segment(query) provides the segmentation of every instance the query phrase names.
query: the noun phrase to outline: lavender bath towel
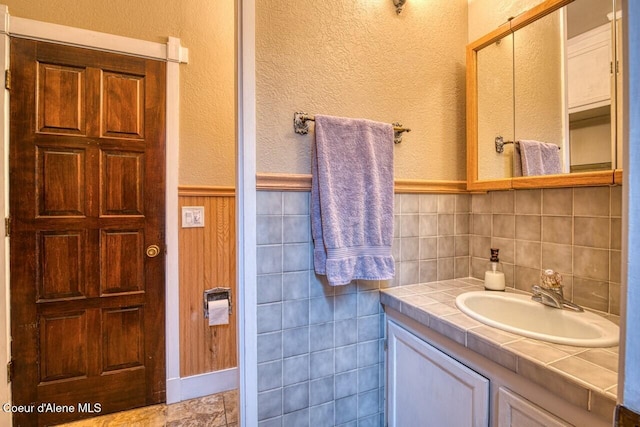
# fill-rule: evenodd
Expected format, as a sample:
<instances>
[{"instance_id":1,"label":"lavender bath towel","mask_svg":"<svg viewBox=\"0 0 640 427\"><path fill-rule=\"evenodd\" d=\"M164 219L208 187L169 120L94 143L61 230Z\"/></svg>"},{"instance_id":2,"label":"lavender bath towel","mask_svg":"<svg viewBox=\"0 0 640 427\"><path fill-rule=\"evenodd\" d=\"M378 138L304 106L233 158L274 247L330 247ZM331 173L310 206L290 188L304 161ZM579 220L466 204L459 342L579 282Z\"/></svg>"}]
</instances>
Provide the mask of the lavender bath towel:
<instances>
[{"instance_id":1,"label":"lavender bath towel","mask_svg":"<svg viewBox=\"0 0 640 427\"><path fill-rule=\"evenodd\" d=\"M379 280L392 279L396 270L391 252L393 237L393 125L366 120L315 115L315 141L312 158L311 222L314 245L314 266L317 274L326 275L330 285L345 285L356 279Z\"/></svg>"},{"instance_id":2,"label":"lavender bath towel","mask_svg":"<svg viewBox=\"0 0 640 427\"><path fill-rule=\"evenodd\" d=\"M522 176L529 176L557 174L562 173L562 167L560 161L559 150L557 145L538 141L528 140L520 140L520 151L522 166Z\"/></svg>"}]
</instances>

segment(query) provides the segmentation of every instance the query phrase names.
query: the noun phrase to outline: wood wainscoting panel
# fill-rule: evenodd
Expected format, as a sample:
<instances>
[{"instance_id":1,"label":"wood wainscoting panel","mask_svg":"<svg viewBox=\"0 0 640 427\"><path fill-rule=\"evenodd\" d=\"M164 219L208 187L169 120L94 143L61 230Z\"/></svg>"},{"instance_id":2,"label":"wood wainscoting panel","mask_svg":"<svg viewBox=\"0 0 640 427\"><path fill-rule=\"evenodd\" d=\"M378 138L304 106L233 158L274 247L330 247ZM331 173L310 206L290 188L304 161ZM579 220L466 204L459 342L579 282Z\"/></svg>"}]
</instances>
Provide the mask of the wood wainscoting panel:
<instances>
[{"instance_id":1,"label":"wood wainscoting panel","mask_svg":"<svg viewBox=\"0 0 640 427\"><path fill-rule=\"evenodd\" d=\"M180 215L183 206L204 206L204 228L179 228L180 328L180 364L181 378L230 368L237 366L237 314L235 197L232 191L221 191L217 188L208 188L198 187L198 192L183 186L179 190L179 205ZM217 287L230 287L233 307L228 325L208 326L208 320L204 316L203 291Z\"/></svg>"}]
</instances>

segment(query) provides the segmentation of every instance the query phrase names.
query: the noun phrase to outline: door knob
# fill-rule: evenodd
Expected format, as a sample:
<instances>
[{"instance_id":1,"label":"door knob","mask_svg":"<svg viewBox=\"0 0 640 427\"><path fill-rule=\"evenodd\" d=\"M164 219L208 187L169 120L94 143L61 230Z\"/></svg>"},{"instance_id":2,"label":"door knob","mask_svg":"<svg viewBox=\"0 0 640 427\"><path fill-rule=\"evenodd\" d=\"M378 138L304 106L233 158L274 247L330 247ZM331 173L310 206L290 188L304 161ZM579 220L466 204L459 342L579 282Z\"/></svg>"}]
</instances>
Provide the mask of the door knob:
<instances>
[{"instance_id":1,"label":"door knob","mask_svg":"<svg viewBox=\"0 0 640 427\"><path fill-rule=\"evenodd\" d=\"M160 253L160 249L158 245L149 245L146 249L146 254L149 258L153 258L155 257Z\"/></svg>"}]
</instances>

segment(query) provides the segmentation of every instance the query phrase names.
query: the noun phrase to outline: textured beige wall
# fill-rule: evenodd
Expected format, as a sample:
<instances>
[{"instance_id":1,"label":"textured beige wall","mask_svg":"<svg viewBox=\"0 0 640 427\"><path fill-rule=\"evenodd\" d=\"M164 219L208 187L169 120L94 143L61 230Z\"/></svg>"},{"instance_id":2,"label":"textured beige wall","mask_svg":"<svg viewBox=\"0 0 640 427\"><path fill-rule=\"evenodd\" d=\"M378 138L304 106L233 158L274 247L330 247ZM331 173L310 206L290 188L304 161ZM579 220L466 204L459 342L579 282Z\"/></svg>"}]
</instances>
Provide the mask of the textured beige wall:
<instances>
[{"instance_id":1,"label":"textured beige wall","mask_svg":"<svg viewBox=\"0 0 640 427\"><path fill-rule=\"evenodd\" d=\"M467 39L467 0L409 0L400 16L396 14L391 0L334 0L295 2L276 0L256 0L256 21L258 172L291 173L310 173L310 151L313 134L303 136L294 134L292 126L293 112L301 110L314 114L326 114L351 117L359 117L388 122L398 121L413 130L394 151L396 178L458 180L465 180L465 47Z\"/></svg>"},{"instance_id":2,"label":"textured beige wall","mask_svg":"<svg viewBox=\"0 0 640 427\"><path fill-rule=\"evenodd\" d=\"M474 41L508 21L509 17L514 17L522 13L536 5L542 3L542 0L468 0L468 15L469 19L468 32L468 42Z\"/></svg>"},{"instance_id":3,"label":"textured beige wall","mask_svg":"<svg viewBox=\"0 0 640 427\"><path fill-rule=\"evenodd\" d=\"M563 85L564 76L562 43L563 35L561 27L562 19L561 11L556 11L514 32L514 84L515 116L514 127L516 140L537 140L555 144L566 151L565 138L565 89ZM567 164L565 172L569 171Z\"/></svg>"},{"instance_id":4,"label":"textured beige wall","mask_svg":"<svg viewBox=\"0 0 640 427\"><path fill-rule=\"evenodd\" d=\"M181 64L180 107L180 170L179 181L181 185L235 185L235 93L234 0L183 0L177 1L155 0L3 0L12 16L32 19L146 40L164 43L167 36L180 37L183 45L189 49L189 64Z\"/></svg>"},{"instance_id":5,"label":"textured beige wall","mask_svg":"<svg viewBox=\"0 0 640 427\"><path fill-rule=\"evenodd\" d=\"M514 141L514 122L513 52L513 38L511 34L499 41L478 51L477 58L477 75L478 127L477 131L478 145L478 179L483 180L504 178L513 176L513 156L514 144L505 145L503 153L497 153L495 149L495 140L496 136L502 136L505 141Z\"/></svg>"}]
</instances>

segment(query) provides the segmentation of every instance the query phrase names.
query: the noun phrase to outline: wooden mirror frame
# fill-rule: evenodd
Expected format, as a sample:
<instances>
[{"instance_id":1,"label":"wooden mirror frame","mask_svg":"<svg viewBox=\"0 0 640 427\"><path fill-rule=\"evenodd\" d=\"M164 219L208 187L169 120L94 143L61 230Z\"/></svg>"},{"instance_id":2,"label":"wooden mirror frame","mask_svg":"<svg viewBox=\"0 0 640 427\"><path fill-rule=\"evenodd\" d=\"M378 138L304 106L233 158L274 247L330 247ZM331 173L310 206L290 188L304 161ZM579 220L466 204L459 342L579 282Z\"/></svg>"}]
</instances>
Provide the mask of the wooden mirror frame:
<instances>
[{"instance_id":1,"label":"wooden mirror frame","mask_svg":"<svg viewBox=\"0 0 640 427\"><path fill-rule=\"evenodd\" d=\"M467 46L466 59L467 66L466 75L467 111L467 191L480 191L541 188L611 185L622 182L622 173L620 169L615 170L572 173L526 177L512 177L500 179L478 180L478 109L477 86L477 55L479 50L513 33L518 30L574 1L575 0L547 0L521 14Z\"/></svg>"}]
</instances>

